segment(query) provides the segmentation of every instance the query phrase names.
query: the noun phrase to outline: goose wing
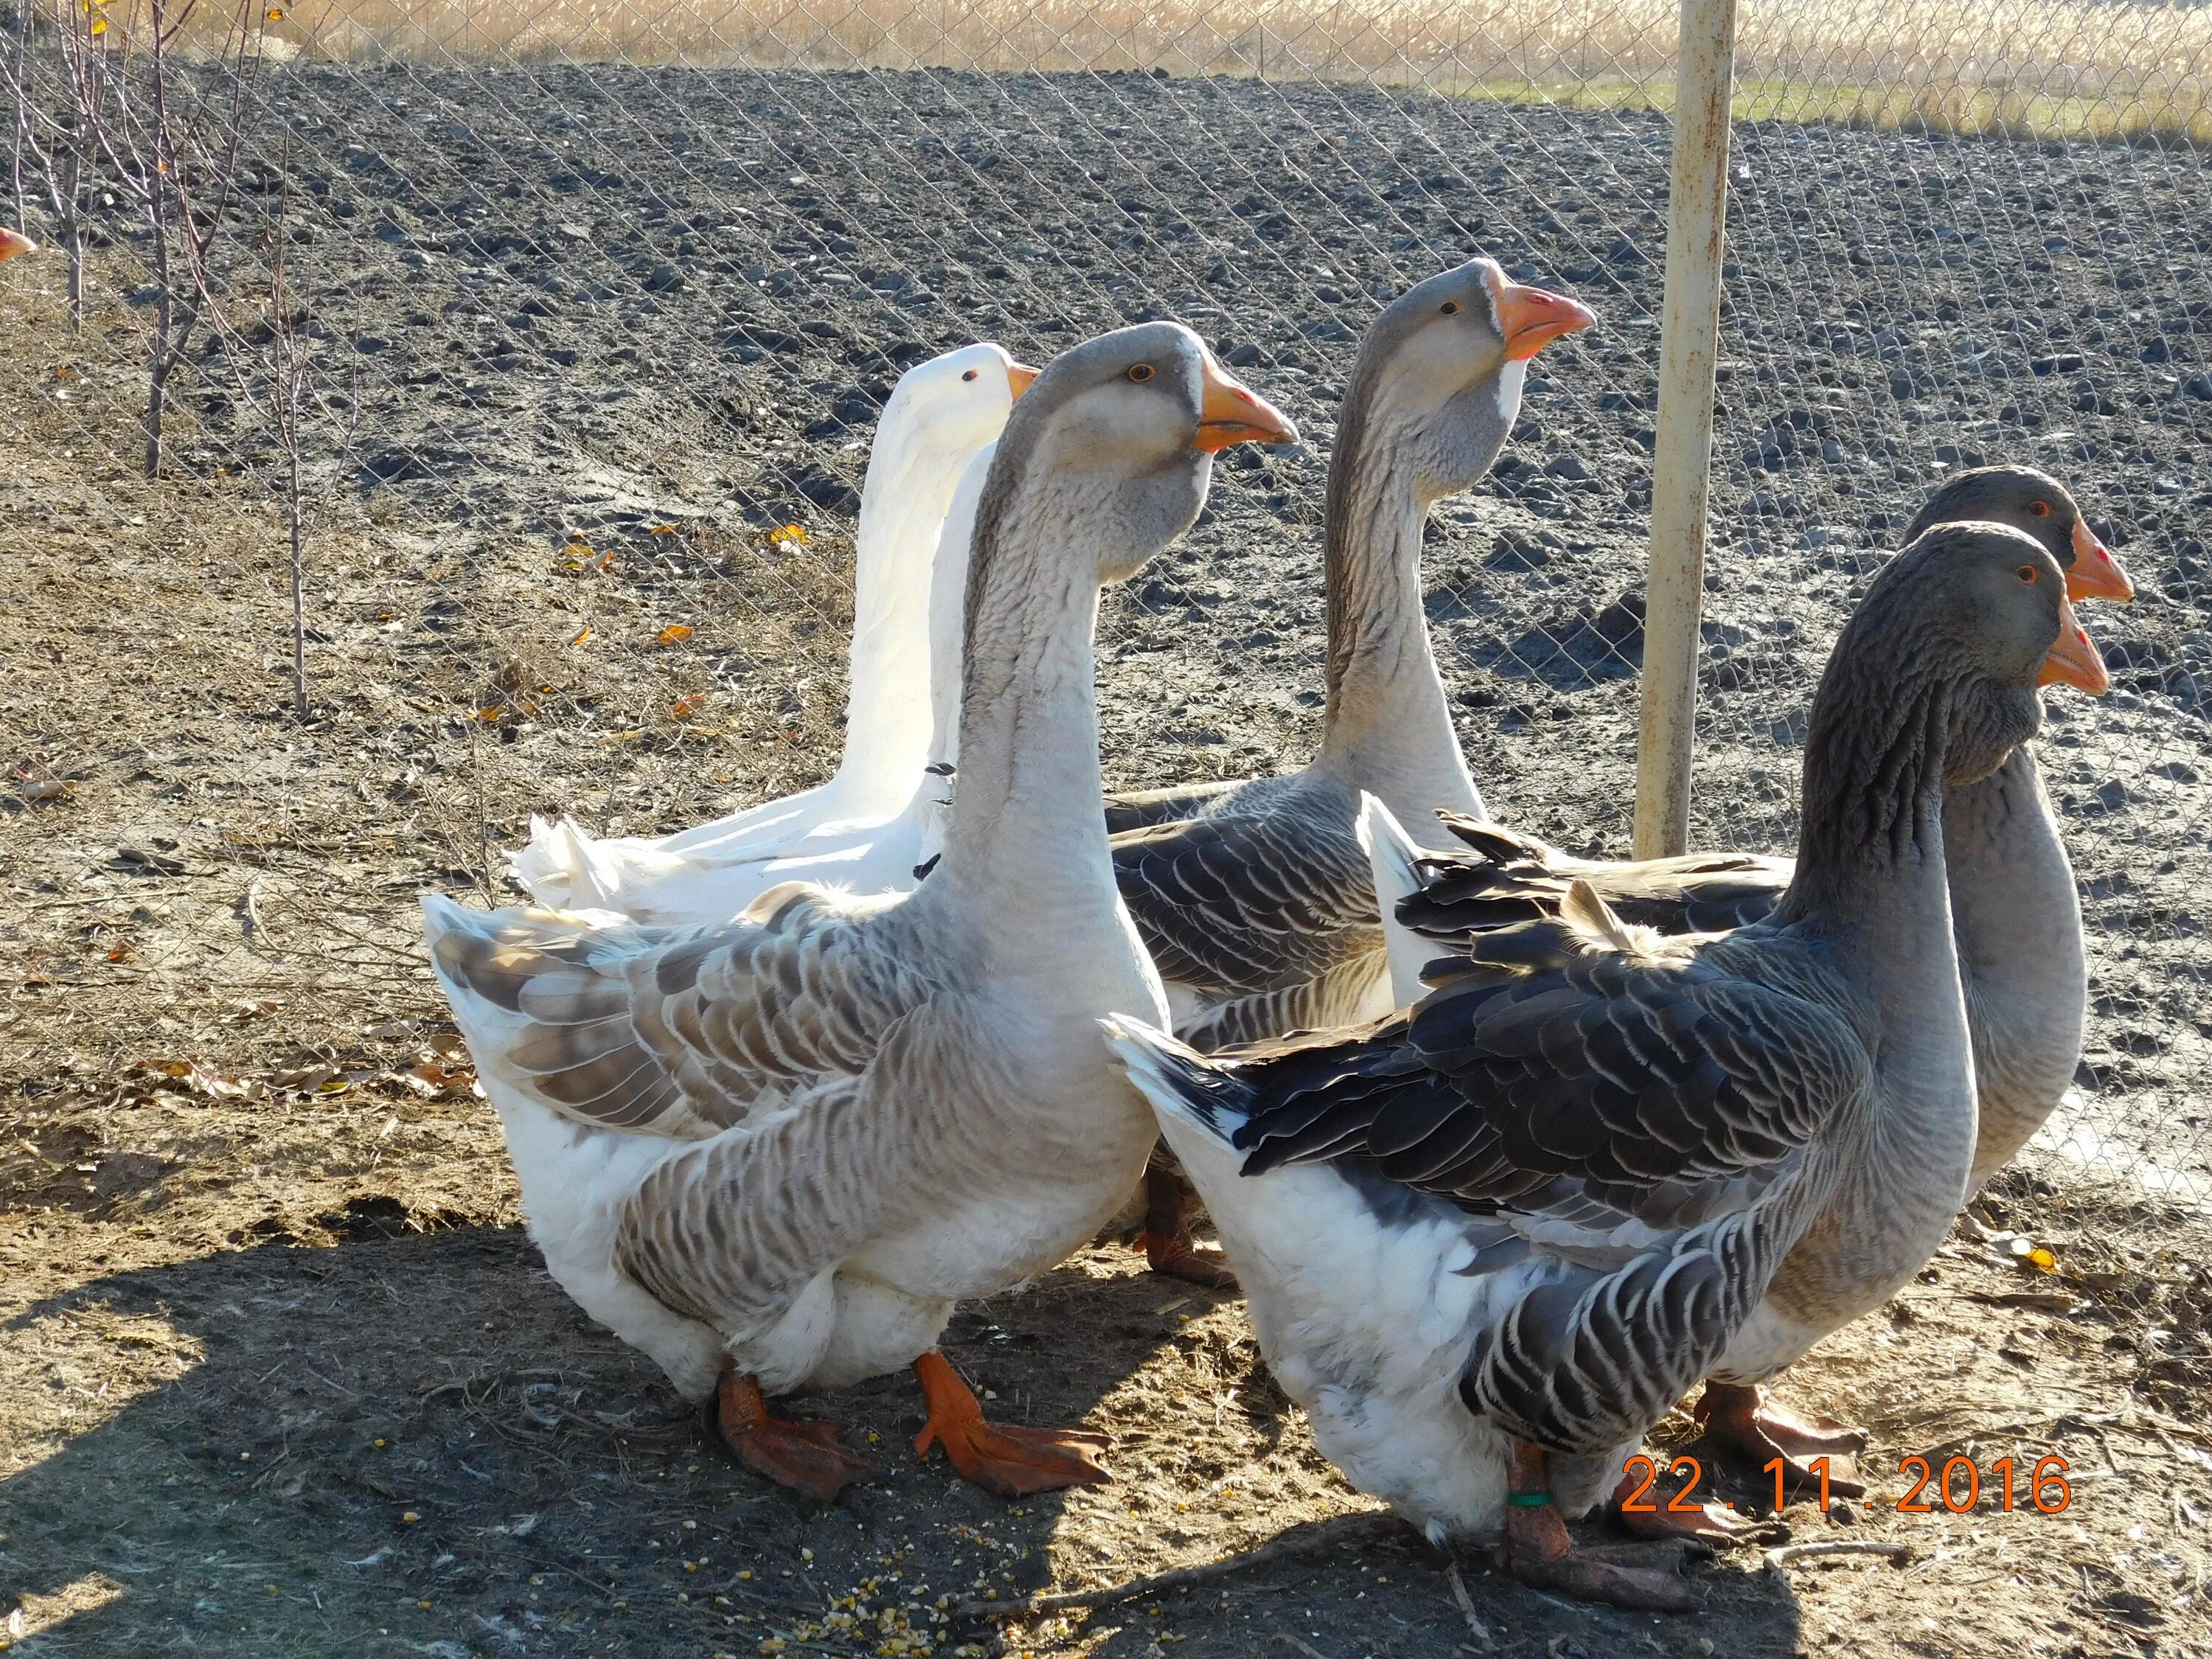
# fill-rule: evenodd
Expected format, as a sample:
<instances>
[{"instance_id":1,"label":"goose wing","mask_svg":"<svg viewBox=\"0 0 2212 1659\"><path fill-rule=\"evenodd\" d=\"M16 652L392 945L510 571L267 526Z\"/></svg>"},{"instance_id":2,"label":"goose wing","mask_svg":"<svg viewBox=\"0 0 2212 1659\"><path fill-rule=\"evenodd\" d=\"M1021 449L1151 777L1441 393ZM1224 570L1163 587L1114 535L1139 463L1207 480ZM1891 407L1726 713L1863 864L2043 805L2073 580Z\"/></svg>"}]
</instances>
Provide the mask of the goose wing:
<instances>
[{"instance_id":1,"label":"goose wing","mask_svg":"<svg viewBox=\"0 0 2212 1659\"><path fill-rule=\"evenodd\" d=\"M1359 1158L1386 1179L1477 1208L1568 1218L1579 1211L1600 1235L1631 1220L1645 1228L1678 1226L1714 1212L1722 1194L1753 1194L1867 1086L1868 1044L1838 1006L1856 1005L1808 953L1777 930L1735 940L1664 941L1629 933L1583 888L1559 917L1483 935L1416 1008L1357 1036L1292 1042L1248 1057L1241 1068L1256 1086L1255 1112L1236 1136L1249 1174L1299 1160Z\"/></svg>"},{"instance_id":2,"label":"goose wing","mask_svg":"<svg viewBox=\"0 0 2212 1659\"><path fill-rule=\"evenodd\" d=\"M1125 791L1109 791L1105 796L1105 817L1109 836L1197 817L1242 787L1244 780L1224 780Z\"/></svg>"},{"instance_id":3,"label":"goose wing","mask_svg":"<svg viewBox=\"0 0 2212 1659\"><path fill-rule=\"evenodd\" d=\"M931 994L931 982L865 923L885 902L844 899L794 883L764 894L741 921L722 926L675 930L631 926L604 915L513 911L488 915L439 900L430 904L429 942L434 964L477 1061L568 1119L595 1127L689 1138L714 1133L830 1078L858 1075L873 1059L888 1030Z\"/></svg>"},{"instance_id":4,"label":"goose wing","mask_svg":"<svg viewBox=\"0 0 2212 1659\"><path fill-rule=\"evenodd\" d=\"M1397 921L1426 938L1455 944L1492 929L1556 914L1573 882L1583 879L1621 920L1670 934L1727 932L1769 916L1794 872L1794 860L1753 854L1724 854L1616 862L1575 860L1537 840L1498 825L1452 812L1438 815L1468 851L1425 856L1419 862L1424 887L1399 902Z\"/></svg>"},{"instance_id":5,"label":"goose wing","mask_svg":"<svg viewBox=\"0 0 2212 1659\"><path fill-rule=\"evenodd\" d=\"M1380 947L1379 917L1367 859L1352 827L1358 802L1306 789L1288 787L1253 793L1204 816L1127 831L1111 839L1116 884L1164 978L1215 998L1269 991L1317 976L1346 956L1346 930L1365 929L1370 948Z\"/></svg>"}]
</instances>

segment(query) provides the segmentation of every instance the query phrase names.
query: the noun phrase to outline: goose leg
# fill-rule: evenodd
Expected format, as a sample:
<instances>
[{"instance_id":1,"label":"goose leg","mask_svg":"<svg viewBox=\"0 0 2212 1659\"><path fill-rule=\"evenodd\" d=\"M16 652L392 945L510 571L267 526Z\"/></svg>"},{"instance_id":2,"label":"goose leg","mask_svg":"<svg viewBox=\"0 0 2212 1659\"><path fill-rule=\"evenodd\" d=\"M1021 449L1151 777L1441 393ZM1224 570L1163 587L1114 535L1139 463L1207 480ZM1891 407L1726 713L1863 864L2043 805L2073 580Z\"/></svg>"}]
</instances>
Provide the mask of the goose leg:
<instances>
[{"instance_id":1,"label":"goose leg","mask_svg":"<svg viewBox=\"0 0 2212 1659\"><path fill-rule=\"evenodd\" d=\"M1645 1497L1650 1508L1627 1509L1624 1504L1644 1482L1626 1473L1605 1504L1625 1529L1639 1538L1656 1540L1685 1540L1712 1544L1733 1543L1759 1531L1759 1524L1735 1513L1732 1509L1706 1503L1689 1510L1669 1508L1655 1489Z\"/></svg>"},{"instance_id":2,"label":"goose leg","mask_svg":"<svg viewBox=\"0 0 2212 1659\"><path fill-rule=\"evenodd\" d=\"M1077 1485L1103 1482L1111 1478L1097 1455L1112 1443L1108 1437L1075 1431L1034 1430L995 1426L986 1422L975 1394L961 1381L942 1353L933 1350L915 1361L914 1370L923 1391L927 1420L915 1443L916 1454L926 1455L932 1443L941 1443L957 1474L1000 1497L1015 1498Z\"/></svg>"},{"instance_id":3,"label":"goose leg","mask_svg":"<svg viewBox=\"0 0 2212 1659\"><path fill-rule=\"evenodd\" d=\"M1151 1272L1215 1289L1235 1289L1237 1282L1218 1247L1201 1246L1191 1235L1190 1215L1198 1200L1186 1176L1165 1155L1163 1148L1156 1148L1144 1176L1146 1206L1142 1240Z\"/></svg>"},{"instance_id":4,"label":"goose leg","mask_svg":"<svg viewBox=\"0 0 2212 1659\"><path fill-rule=\"evenodd\" d=\"M1698 1605L1678 1572L1692 1543L1683 1539L1596 1547L1577 1547L1552 1498L1546 1453L1539 1448L1516 1443L1508 1451L1509 1497L1504 1540L1498 1556L1500 1569L1529 1586L1628 1609L1662 1612L1692 1612Z\"/></svg>"},{"instance_id":5,"label":"goose leg","mask_svg":"<svg viewBox=\"0 0 2212 1659\"><path fill-rule=\"evenodd\" d=\"M769 1414L757 1379L730 1366L720 1376L713 1412L715 1425L724 1443L742 1464L776 1482L826 1502L833 1501L846 1484L869 1477L873 1470L863 1458L841 1443L842 1430L834 1422L778 1420Z\"/></svg>"},{"instance_id":6,"label":"goose leg","mask_svg":"<svg viewBox=\"0 0 2212 1659\"><path fill-rule=\"evenodd\" d=\"M1869 1437L1864 1430L1799 1413L1767 1400L1759 1387L1723 1384L1710 1380L1692 1413L1711 1441L1763 1468L1779 1457L1786 1481L1791 1484L1818 1485L1820 1476L1808 1466L1812 1459L1829 1458L1828 1490L1832 1495L1847 1498L1863 1496L1866 1488L1856 1480L1852 1455L1865 1446Z\"/></svg>"}]
</instances>

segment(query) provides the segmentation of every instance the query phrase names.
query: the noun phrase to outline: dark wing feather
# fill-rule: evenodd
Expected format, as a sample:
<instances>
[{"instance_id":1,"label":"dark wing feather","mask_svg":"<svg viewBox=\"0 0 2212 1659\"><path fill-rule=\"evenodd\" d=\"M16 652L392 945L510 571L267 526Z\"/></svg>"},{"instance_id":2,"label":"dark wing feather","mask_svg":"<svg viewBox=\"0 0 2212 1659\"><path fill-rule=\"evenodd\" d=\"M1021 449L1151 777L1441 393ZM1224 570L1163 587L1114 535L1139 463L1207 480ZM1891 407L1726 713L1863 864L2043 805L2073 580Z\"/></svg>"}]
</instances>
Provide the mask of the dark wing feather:
<instances>
[{"instance_id":1,"label":"dark wing feather","mask_svg":"<svg viewBox=\"0 0 2212 1659\"><path fill-rule=\"evenodd\" d=\"M1613 862L1572 859L1533 837L1460 814L1443 813L1442 822L1470 851L1432 855L1419 860L1425 887L1400 901L1397 920L1425 937L1460 944L1473 936L1556 913L1573 881L1586 880L1621 920L1669 934L1727 932L1768 917L1795 870L1793 860L1749 854L1699 854L1672 859Z\"/></svg>"},{"instance_id":2,"label":"dark wing feather","mask_svg":"<svg viewBox=\"0 0 2212 1659\"><path fill-rule=\"evenodd\" d=\"M1479 957L1451 964L1449 975L1413 1010L1363 1035L1279 1047L1268 1055L1232 1056L1254 1091L1254 1114L1236 1137L1249 1173L1316 1158L1362 1157L1387 1177L1479 1207L1509 1206L1565 1179L1625 1198L1650 1190L1680 1207L1687 1185L1736 1179L1783 1161L1865 1085L1869 1061L1861 1035L1825 996L1751 975L1752 955L1715 941L1641 957L1597 946L1569 922L1528 923L1498 938L1499 963ZM1798 979L1822 979L1815 965Z\"/></svg>"},{"instance_id":3,"label":"dark wing feather","mask_svg":"<svg viewBox=\"0 0 2212 1659\"><path fill-rule=\"evenodd\" d=\"M1318 977L1347 957L1380 949L1379 917L1370 868L1353 828L1358 803L1342 792L1295 786L1278 790L1258 789L1206 816L1132 830L1112 838L1116 883L1163 976L1216 998L1274 991Z\"/></svg>"}]
</instances>

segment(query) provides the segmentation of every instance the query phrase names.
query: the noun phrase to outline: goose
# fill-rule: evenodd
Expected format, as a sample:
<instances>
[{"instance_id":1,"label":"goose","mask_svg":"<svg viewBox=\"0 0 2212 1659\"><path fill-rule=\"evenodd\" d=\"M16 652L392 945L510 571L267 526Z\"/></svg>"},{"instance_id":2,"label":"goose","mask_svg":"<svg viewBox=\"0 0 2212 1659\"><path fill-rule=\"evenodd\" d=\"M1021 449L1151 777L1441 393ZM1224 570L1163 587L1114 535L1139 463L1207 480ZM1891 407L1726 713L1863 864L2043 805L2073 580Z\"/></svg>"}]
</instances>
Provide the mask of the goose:
<instances>
[{"instance_id":1,"label":"goose","mask_svg":"<svg viewBox=\"0 0 2212 1659\"><path fill-rule=\"evenodd\" d=\"M661 838L594 839L570 817L552 824L532 817L529 842L509 859L513 873L538 904L616 910L639 922L673 925L726 921L781 880L837 880L862 893L905 889L923 858L939 791L925 769L931 732L930 663L940 650L957 659L957 635L935 641L928 632L927 597L948 501L970 459L997 440L1012 404L1037 374L995 344L983 342L935 357L903 374L882 411L864 485L856 543L855 605L845 748L836 774L819 787Z\"/></svg>"},{"instance_id":2,"label":"goose","mask_svg":"<svg viewBox=\"0 0 2212 1659\"><path fill-rule=\"evenodd\" d=\"M1134 1184L1158 1130L1112 1066L1093 1022L1115 1012L1164 1018L1164 994L1115 890L1103 817L1092 648L1099 585L1124 580L1190 526L1206 498L1213 453L1243 441L1292 441L1291 423L1222 369L1189 329L1161 321L1119 331L1068 350L1042 373L1012 412L983 493L966 591L961 725L963 772L939 870L906 895L860 896L821 884L781 884L724 925L656 927L605 910L474 912L438 895L424 900L429 954L503 1128L532 1232L553 1276L588 1314L654 1359L684 1396L707 1401L733 1455L768 1478L826 1499L867 1470L833 1425L773 1416L770 1396L838 1388L912 1364L928 1413L915 1451L941 1443L959 1474L1006 1496L1105 1479L1099 1436L993 1426L936 1345L954 1304L1039 1274L1092 1235Z\"/></svg>"},{"instance_id":3,"label":"goose","mask_svg":"<svg viewBox=\"0 0 2212 1659\"><path fill-rule=\"evenodd\" d=\"M1528 1583L1633 1607L1686 1608L1679 1539L1577 1549L1563 1523L1615 1486L1626 1455L1687 1385L1737 1351L1759 1321L1771 1277L1856 1164L1890 1135L1948 1157L1962 1185L1974 1121L1972 1060L1946 890L1942 799L1945 779L1996 761L2037 727L2039 680L2098 684L2103 666L2073 620L2058 566L2036 541L2007 526L1966 523L1930 531L1880 573L1835 646L1814 699L1803 767L1804 830L1790 885L1770 917L1726 935L1670 939L1620 921L1587 882L1575 884L1557 915L1478 937L1413 1009L1366 1026L1207 1056L1126 1014L1108 1021L1110 1044L1204 1197L1236 1265L1272 1373L1310 1415L1317 1444L1357 1487L1381 1498L1431 1537L1503 1538L1502 1566Z\"/></svg>"},{"instance_id":4,"label":"goose","mask_svg":"<svg viewBox=\"0 0 2212 1659\"><path fill-rule=\"evenodd\" d=\"M1953 1169L1897 1139L1838 1193L1832 1209L1778 1272L1771 1296L1792 1310L1792 1345L1816 1340L1886 1303L1934 1254L1963 1202L2021 1150L2068 1094L2081 1054L2087 995L2086 965L2075 882L2031 749L2021 744L1984 775L1954 781L1944 794L1944 832L1953 919L1975 1061L1978 1120L1962 1196ZM1362 834L1372 842L1395 997L1402 1006L1420 995L1419 974L1436 946L1553 909L1576 881L1587 881L1622 918L1670 933L1722 932L1766 918L1792 880L1791 860L1746 854L1708 854L1621 863L1576 860L1497 824L1454 817L1447 824L1472 850L1436 857L1414 848L1379 805L1363 816ZM2036 538L2064 573L2069 599L2130 600L2135 589L2124 568L2088 528L2072 495L2055 477L2021 465L1962 472L1934 493L1906 531L1912 538L1941 524L1978 520L2007 525ZM1694 1408L1712 1443L1759 1468L1778 1457L1793 1478L1810 1479L1808 1460L1861 1450L1865 1431L1796 1411L1716 1376ZM1832 1468L1831 1490L1858 1496L1858 1481Z\"/></svg>"},{"instance_id":5,"label":"goose","mask_svg":"<svg viewBox=\"0 0 2212 1659\"><path fill-rule=\"evenodd\" d=\"M1549 342L1590 325L1594 315L1577 301L1508 281L1494 260L1480 258L1417 284L1383 310L1362 342L1343 400L1328 477L1326 521L1328 661L1324 736L1319 755L1303 771L1195 796L1196 815L1127 829L1114 840L1116 879L1169 988L1177 1032L1200 1050L1384 1012L1390 1005L1374 889L1354 830L1362 790L1373 793L1407 822L1441 806L1481 816L1482 801L1461 753L1426 629L1419 574L1423 524L1436 499L1471 487L1488 469L1512 429L1528 362Z\"/></svg>"}]
</instances>

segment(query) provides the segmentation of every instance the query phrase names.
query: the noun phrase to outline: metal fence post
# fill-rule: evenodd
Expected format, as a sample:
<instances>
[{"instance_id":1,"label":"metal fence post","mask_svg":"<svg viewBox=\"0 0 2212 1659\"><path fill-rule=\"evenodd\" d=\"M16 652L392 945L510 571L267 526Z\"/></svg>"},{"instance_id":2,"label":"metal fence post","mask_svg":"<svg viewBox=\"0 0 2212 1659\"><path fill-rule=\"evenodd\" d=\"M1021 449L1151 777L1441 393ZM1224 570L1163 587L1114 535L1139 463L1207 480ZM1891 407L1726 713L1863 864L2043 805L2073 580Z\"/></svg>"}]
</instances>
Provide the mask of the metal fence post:
<instances>
[{"instance_id":1,"label":"metal fence post","mask_svg":"<svg viewBox=\"0 0 2212 1659\"><path fill-rule=\"evenodd\" d=\"M1686 845L1723 238L1736 0L1683 0L1680 17L1663 305L1633 843L1638 858L1679 854Z\"/></svg>"}]
</instances>

